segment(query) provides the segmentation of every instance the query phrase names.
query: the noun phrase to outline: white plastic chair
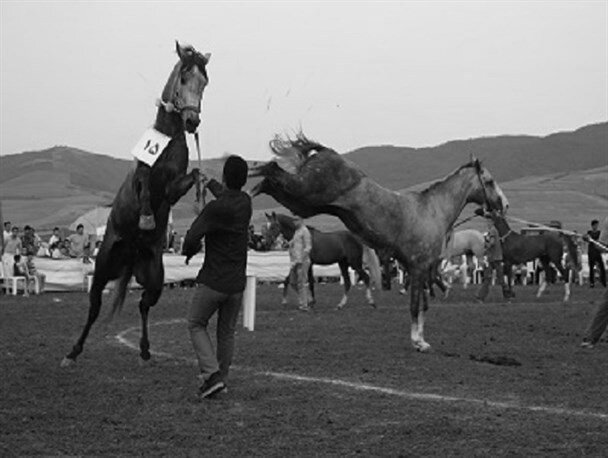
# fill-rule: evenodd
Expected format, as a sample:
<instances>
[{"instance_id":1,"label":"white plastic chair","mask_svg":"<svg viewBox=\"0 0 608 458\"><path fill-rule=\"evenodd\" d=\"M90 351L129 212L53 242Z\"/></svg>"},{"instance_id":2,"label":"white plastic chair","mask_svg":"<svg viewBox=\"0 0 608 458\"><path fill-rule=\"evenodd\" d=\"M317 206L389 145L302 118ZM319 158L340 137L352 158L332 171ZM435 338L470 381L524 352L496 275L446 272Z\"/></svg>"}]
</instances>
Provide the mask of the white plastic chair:
<instances>
[{"instance_id":1,"label":"white plastic chair","mask_svg":"<svg viewBox=\"0 0 608 458\"><path fill-rule=\"evenodd\" d=\"M7 294L10 290L14 296L18 294L19 286L22 282L23 287L20 289L26 290L28 286L27 284L27 280L25 276L16 276L7 274L11 271L7 267L3 262L0 262L0 279L2 279L2 289L6 290ZM34 276L30 279L34 282L35 293L39 295L40 289L38 278Z\"/></svg>"}]
</instances>

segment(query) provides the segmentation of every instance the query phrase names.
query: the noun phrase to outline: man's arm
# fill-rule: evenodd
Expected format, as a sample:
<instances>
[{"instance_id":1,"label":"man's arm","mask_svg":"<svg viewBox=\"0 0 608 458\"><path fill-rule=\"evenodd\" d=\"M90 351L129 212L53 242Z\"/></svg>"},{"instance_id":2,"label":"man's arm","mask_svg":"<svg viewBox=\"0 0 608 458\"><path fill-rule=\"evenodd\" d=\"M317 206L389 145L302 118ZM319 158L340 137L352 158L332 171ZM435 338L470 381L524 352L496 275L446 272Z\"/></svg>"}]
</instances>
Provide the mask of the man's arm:
<instances>
[{"instance_id":1,"label":"man's arm","mask_svg":"<svg viewBox=\"0 0 608 458\"><path fill-rule=\"evenodd\" d=\"M217 198L224 192L225 188L223 184L212 178L210 179L204 183L204 186L208 188L211 192L215 198Z\"/></svg>"},{"instance_id":2,"label":"man's arm","mask_svg":"<svg viewBox=\"0 0 608 458\"><path fill-rule=\"evenodd\" d=\"M186 233L182 250L182 254L186 256L186 265L191 258L199 252L202 246L201 241L204 236L214 230L216 225L216 209L215 202L210 202L194 221Z\"/></svg>"}]
</instances>

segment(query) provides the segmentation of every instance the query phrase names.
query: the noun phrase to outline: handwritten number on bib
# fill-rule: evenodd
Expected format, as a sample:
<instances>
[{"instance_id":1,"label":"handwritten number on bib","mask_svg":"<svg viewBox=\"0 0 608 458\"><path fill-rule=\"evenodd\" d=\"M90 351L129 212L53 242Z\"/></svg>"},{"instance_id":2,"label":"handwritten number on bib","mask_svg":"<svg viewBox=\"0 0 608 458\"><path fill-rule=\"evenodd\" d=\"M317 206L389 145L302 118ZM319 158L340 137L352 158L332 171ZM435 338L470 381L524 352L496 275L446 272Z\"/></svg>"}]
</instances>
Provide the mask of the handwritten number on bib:
<instances>
[{"instance_id":1,"label":"handwritten number on bib","mask_svg":"<svg viewBox=\"0 0 608 458\"><path fill-rule=\"evenodd\" d=\"M154 143L149 139L148 139L144 148L148 153L152 155L156 155L158 153L159 149L159 145L158 143Z\"/></svg>"}]
</instances>

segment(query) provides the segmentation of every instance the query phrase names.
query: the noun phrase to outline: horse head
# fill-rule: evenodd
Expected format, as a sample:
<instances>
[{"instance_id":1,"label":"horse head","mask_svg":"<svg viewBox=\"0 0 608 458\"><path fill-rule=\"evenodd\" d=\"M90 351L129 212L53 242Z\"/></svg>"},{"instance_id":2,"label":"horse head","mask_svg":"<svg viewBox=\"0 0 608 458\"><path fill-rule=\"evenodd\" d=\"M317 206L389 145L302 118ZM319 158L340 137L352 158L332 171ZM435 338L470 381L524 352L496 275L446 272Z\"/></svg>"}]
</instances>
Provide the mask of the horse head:
<instances>
[{"instance_id":1,"label":"horse head","mask_svg":"<svg viewBox=\"0 0 608 458\"><path fill-rule=\"evenodd\" d=\"M346 192L359 184L365 175L358 167L341 157L337 152L307 138L303 134L299 134L295 139L286 139L276 136L270 143L270 148L276 158L250 170L250 177L260 176L264 178L250 192L253 197L264 192L270 195L294 213L304 217L313 216L331 204Z\"/></svg>"},{"instance_id":2,"label":"horse head","mask_svg":"<svg viewBox=\"0 0 608 458\"><path fill-rule=\"evenodd\" d=\"M191 46L181 46L176 40L176 49L179 59L168 80L163 91L160 103L167 112L177 112L181 118L183 127L188 133L194 133L200 123L201 103L203 92L208 83L208 78L206 67L210 59L211 54L201 54Z\"/></svg>"},{"instance_id":3,"label":"horse head","mask_svg":"<svg viewBox=\"0 0 608 458\"><path fill-rule=\"evenodd\" d=\"M482 216L492 221L493 224L496 228L500 237L504 237L511 232L511 228L502 213L496 210L486 210L479 208L475 212L478 216Z\"/></svg>"},{"instance_id":4,"label":"horse head","mask_svg":"<svg viewBox=\"0 0 608 458\"><path fill-rule=\"evenodd\" d=\"M482 206L488 210L496 210L502 213L507 211L509 204L508 200L496 181L491 174L481 163L478 159L473 158L471 164L476 176L473 191L469 196L469 200Z\"/></svg>"},{"instance_id":5,"label":"horse head","mask_svg":"<svg viewBox=\"0 0 608 458\"><path fill-rule=\"evenodd\" d=\"M274 244L274 242L280 233L286 240L290 240L293 236L295 229L292 219L288 215L277 214L273 211L272 213L264 213L268 221L268 226L267 231L269 241L270 239Z\"/></svg>"}]
</instances>

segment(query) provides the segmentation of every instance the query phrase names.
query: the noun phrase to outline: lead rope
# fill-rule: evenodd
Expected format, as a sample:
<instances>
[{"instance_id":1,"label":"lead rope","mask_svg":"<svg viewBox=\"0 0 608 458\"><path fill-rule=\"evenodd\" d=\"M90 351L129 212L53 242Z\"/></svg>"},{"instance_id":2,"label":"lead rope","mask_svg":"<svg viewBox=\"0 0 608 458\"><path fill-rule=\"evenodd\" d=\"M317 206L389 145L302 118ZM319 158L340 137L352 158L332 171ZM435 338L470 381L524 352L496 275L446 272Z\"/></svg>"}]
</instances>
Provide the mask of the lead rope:
<instances>
[{"instance_id":1,"label":"lead rope","mask_svg":"<svg viewBox=\"0 0 608 458\"><path fill-rule=\"evenodd\" d=\"M196 202L202 202L203 208L206 204L206 187L201 187L201 183L200 180L197 180L196 185ZM202 172L202 164L200 144L198 130L194 134L195 142L197 151L198 161L198 167L201 174Z\"/></svg>"},{"instance_id":2,"label":"lead rope","mask_svg":"<svg viewBox=\"0 0 608 458\"><path fill-rule=\"evenodd\" d=\"M518 218L510 216L506 216L506 218L516 222L522 223L531 226L537 227L544 230L556 232L575 237L581 238L585 237L579 233L544 225L539 223L531 222ZM588 243L591 243L604 250L608 250L608 247L601 243L589 237Z\"/></svg>"}]
</instances>

